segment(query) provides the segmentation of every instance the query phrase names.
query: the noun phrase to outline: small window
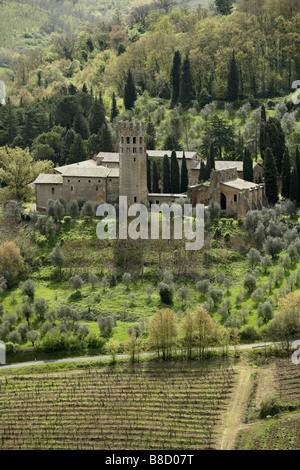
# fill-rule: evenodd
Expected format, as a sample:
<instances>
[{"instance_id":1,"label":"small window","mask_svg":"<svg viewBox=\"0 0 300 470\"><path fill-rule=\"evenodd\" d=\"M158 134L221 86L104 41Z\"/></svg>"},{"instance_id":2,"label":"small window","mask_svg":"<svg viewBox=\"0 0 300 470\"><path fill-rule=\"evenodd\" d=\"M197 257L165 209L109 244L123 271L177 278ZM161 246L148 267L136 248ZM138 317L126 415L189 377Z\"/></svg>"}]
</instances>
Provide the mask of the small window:
<instances>
[{"instance_id":1,"label":"small window","mask_svg":"<svg viewBox=\"0 0 300 470\"><path fill-rule=\"evenodd\" d=\"M133 137L133 144L136 144L136 137Z\"/></svg>"},{"instance_id":2,"label":"small window","mask_svg":"<svg viewBox=\"0 0 300 470\"><path fill-rule=\"evenodd\" d=\"M96 186L96 193L98 190L98 186Z\"/></svg>"},{"instance_id":3,"label":"small window","mask_svg":"<svg viewBox=\"0 0 300 470\"><path fill-rule=\"evenodd\" d=\"M110 182L113 180L109 179L109 183Z\"/></svg>"},{"instance_id":4,"label":"small window","mask_svg":"<svg viewBox=\"0 0 300 470\"><path fill-rule=\"evenodd\" d=\"M80 183L80 180L78 180L78 183Z\"/></svg>"},{"instance_id":5,"label":"small window","mask_svg":"<svg viewBox=\"0 0 300 470\"><path fill-rule=\"evenodd\" d=\"M159 201L157 199L156 204L159 204Z\"/></svg>"},{"instance_id":6,"label":"small window","mask_svg":"<svg viewBox=\"0 0 300 470\"><path fill-rule=\"evenodd\" d=\"M134 197L134 201L136 204L137 200L137 197Z\"/></svg>"},{"instance_id":7,"label":"small window","mask_svg":"<svg viewBox=\"0 0 300 470\"><path fill-rule=\"evenodd\" d=\"M72 185L70 189L71 189L71 191L72 193L74 189Z\"/></svg>"},{"instance_id":8,"label":"small window","mask_svg":"<svg viewBox=\"0 0 300 470\"><path fill-rule=\"evenodd\" d=\"M237 195L235 193L234 198L234 202L237 202Z\"/></svg>"},{"instance_id":9,"label":"small window","mask_svg":"<svg viewBox=\"0 0 300 470\"><path fill-rule=\"evenodd\" d=\"M134 158L134 163L136 160L136 158Z\"/></svg>"},{"instance_id":10,"label":"small window","mask_svg":"<svg viewBox=\"0 0 300 470\"><path fill-rule=\"evenodd\" d=\"M127 137L127 144L130 144L130 139L131 138Z\"/></svg>"},{"instance_id":11,"label":"small window","mask_svg":"<svg viewBox=\"0 0 300 470\"><path fill-rule=\"evenodd\" d=\"M133 147L133 153L136 153L136 147Z\"/></svg>"},{"instance_id":12,"label":"small window","mask_svg":"<svg viewBox=\"0 0 300 470\"><path fill-rule=\"evenodd\" d=\"M70 180L68 180L68 183L70 183Z\"/></svg>"},{"instance_id":13,"label":"small window","mask_svg":"<svg viewBox=\"0 0 300 470\"><path fill-rule=\"evenodd\" d=\"M55 192L55 188L51 188L51 190L52 196Z\"/></svg>"},{"instance_id":14,"label":"small window","mask_svg":"<svg viewBox=\"0 0 300 470\"><path fill-rule=\"evenodd\" d=\"M91 181L92 180L88 180L89 184Z\"/></svg>"},{"instance_id":15,"label":"small window","mask_svg":"<svg viewBox=\"0 0 300 470\"><path fill-rule=\"evenodd\" d=\"M98 183L102 182L100 181L102 180L98 180Z\"/></svg>"}]
</instances>

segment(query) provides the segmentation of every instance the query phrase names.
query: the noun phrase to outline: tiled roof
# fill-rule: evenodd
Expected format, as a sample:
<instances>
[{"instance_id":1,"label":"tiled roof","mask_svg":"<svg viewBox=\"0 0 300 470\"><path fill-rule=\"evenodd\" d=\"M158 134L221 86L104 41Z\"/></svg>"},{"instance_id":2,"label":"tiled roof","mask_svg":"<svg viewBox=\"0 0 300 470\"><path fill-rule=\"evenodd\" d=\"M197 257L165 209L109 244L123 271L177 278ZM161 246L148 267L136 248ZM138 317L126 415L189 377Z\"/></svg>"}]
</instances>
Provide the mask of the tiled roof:
<instances>
[{"instance_id":1,"label":"tiled roof","mask_svg":"<svg viewBox=\"0 0 300 470\"><path fill-rule=\"evenodd\" d=\"M255 188L260 187L260 185L255 183L243 180L244 179L237 178L237 179L230 181L225 182L221 182L220 184L240 190L247 189L251 189Z\"/></svg>"},{"instance_id":2,"label":"tiled roof","mask_svg":"<svg viewBox=\"0 0 300 470\"><path fill-rule=\"evenodd\" d=\"M61 175L53 174L46 174L40 173L42 174L39 174L35 181L34 180L33 184L62 184L63 180L62 176Z\"/></svg>"}]
</instances>

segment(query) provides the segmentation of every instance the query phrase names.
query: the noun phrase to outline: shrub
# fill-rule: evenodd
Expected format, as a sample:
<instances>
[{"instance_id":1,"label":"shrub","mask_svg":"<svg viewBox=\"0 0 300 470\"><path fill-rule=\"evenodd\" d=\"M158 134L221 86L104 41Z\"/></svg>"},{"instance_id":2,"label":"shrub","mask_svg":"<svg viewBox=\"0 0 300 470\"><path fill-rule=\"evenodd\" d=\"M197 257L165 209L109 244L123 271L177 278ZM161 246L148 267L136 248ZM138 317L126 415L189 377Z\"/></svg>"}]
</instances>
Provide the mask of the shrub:
<instances>
[{"instance_id":1,"label":"shrub","mask_svg":"<svg viewBox=\"0 0 300 470\"><path fill-rule=\"evenodd\" d=\"M264 398L261 403L260 406L260 418L265 418L268 416L273 416L277 415L280 411L280 405L277 398L272 396L267 396L269 397Z\"/></svg>"},{"instance_id":2,"label":"shrub","mask_svg":"<svg viewBox=\"0 0 300 470\"><path fill-rule=\"evenodd\" d=\"M161 282L159 285L159 293L161 301L162 302L168 305L172 305L173 303L173 296L174 290L173 286L169 285L164 282Z\"/></svg>"}]
</instances>

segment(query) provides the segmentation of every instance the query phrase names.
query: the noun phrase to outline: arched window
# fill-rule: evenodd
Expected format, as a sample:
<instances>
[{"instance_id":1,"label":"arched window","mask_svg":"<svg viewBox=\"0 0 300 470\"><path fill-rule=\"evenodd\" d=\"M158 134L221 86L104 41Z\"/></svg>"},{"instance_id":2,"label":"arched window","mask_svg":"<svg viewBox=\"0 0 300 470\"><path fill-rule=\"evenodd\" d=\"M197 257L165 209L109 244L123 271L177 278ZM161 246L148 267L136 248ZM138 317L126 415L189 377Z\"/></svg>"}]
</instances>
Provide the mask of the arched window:
<instances>
[{"instance_id":1,"label":"arched window","mask_svg":"<svg viewBox=\"0 0 300 470\"><path fill-rule=\"evenodd\" d=\"M235 193L234 198L234 202L237 202L237 195Z\"/></svg>"}]
</instances>

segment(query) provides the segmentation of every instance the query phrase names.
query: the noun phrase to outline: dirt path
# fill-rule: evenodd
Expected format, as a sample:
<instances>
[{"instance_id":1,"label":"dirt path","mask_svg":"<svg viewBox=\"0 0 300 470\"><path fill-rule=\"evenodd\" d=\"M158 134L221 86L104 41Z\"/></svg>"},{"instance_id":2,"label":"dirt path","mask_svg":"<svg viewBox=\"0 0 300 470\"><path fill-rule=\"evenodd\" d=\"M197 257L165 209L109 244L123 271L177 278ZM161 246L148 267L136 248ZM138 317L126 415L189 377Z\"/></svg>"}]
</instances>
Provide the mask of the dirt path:
<instances>
[{"instance_id":1,"label":"dirt path","mask_svg":"<svg viewBox=\"0 0 300 470\"><path fill-rule=\"evenodd\" d=\"M236 370L238 375L237 382L234 387L233 394L227 412L224 417L222 429L223 429L223 433L221 435L219 447L220 450L233 450L235 445L236 438L239 431L243 426L243 416L246 409L251 390L252 381L251 374L253 373L253 369L245 365L246 366L237 367Z\"/></svg>"}]
</instances>

